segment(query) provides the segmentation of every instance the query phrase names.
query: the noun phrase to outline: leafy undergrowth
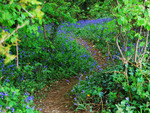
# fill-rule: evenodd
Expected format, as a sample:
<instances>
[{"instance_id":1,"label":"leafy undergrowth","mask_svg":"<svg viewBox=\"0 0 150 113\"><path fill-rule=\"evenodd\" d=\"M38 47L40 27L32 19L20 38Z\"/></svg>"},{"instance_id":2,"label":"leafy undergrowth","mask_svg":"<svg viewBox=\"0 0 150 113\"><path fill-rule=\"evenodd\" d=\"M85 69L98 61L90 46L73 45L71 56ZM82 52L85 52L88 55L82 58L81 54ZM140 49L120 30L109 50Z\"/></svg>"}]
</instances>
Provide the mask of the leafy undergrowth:
<instances>
[{"instance_id":1,"label":"leafy undergrowth","mask_svg":"<svg viewBox=\"0 0 150 113\"><path fill-rule=\"evenodd\" d=\"M116 54L119 54L115 46L111 45L110 50L112 54L112 58L107 52L108 49L106 41L108 36L113 37L115 32L111 33L107 31L108 24L106 22L112 19L100 19L96 20L79 21L78 24L64 24L59 28L57 36L53 44L49 42L44 38L44 34L41 27L38 28L37 31L26 35L24 31L18 31L20 36L23 37L19 43L19 68L16 68L16 63L17 59L13 61L6 66L4 64L3 56L0 64L1 68L0 73L0 86L1 84L0 93L1 98L0 101L0 110L9 112L18 112L22 111L24 113L28 112L33 113L39 112L41 111L34 108L33 98L34 100L33 94L43 88L49 86L53 83L58 80L75 76L79 76L79 82L74 87L70 93L70 95L74 96L74 107L77 110L81 109L92 112L92 111L103 112L130 112L138 112L138 111L146 113L150 112L149 105L150 98L149 67L149 63L143 65L142 70L138 70L134 71L134 67L130 66L129 74L128 79L123 73L123 65L116 56ZM95 46L103 52L104 56L106 56L109 63L106 68L102 71L102 66L97 63L97 61L92 58L92 54L87 51L90 47L85 48L81 46L83 44L78 44L76 39L73 38L80 38L88 40L92 42L94 47ZM11 54L16 54L16 48L12 46ZM50 37L49 34L51 27L47 25L47 36ZM80 75L86 75L85 79L81 79Z\"/></svg>"},{"instance_id":2,"label":"leafy undergrowth","mask_svg":"<svg viewBox=\"0 0 150 113\"><path fill-rule=\"evenodd\" d=\"M76 111L80 110L80 109L92 112L105 112L103 113L110 112L129 112L134 113L132 112L148 113L150 112L150 108L149 110L150 105L149 101L150 101L150 93L149 85L150 87L149 79L150 71L149 73L150 67L148 66L150 66L149 62L141 64L143 65L142 69L138 69L133 66L134 65L129 64L128 66L129 70L128 71L127 76L125 76L124 71L124 66L118 57L120 54L115 45L115 40L109 41L108 42L108 38L113 39L116 33L115 32L115 28L112 32L107 31L110 25L109 23L104 23L103 25L99 24L96 24L88 25L82 28L76 28L76 30L74 30L74 36L78 38L82 37L84 39L89 41L93 43L93 44L96 48L100 49L107 58L108 63L108 67L103 70L99 72L95 72L88 74L86 74L86 79L81 80L81 78L79 78L80 82L74 87L70 93L70 94L74 96L74 106L76 109ZM131 43L129 47L128 46L128 51L131 51L135 44ZM121 50L123 51L125 50L124 45L121 45ZM135 42L134 41L134 39L130 39L129 42ZM126 53L126 54L130 55L133 53L127 52ZM85 22L86 24L86 21L81 22ZM149 47L148 50L150 49Z\"/></svg>"},{"instance_id":3,"label":"leafy undergrowth","mask_svg":"<svg viewBox=\"0 0 150 113\"><path fill-rule=\"evenodd\" d=\"M37 35L34 31L32 34L27 34L26 35L24 31L18 31L20 37L23 37L19 43L18 50L19 67L17 69L16 65L17 59L6 65L4 65L4 60L2 56L2 60L0 62L1 69L0 72L0 78L1 76L0 82L1 88L0 93L1 91L0 110L3 112L19 112L21 111L26 113L27 112L40 112L34 108L33 99L33 94L46 86L50 86L53 82L63 78L68 78L74 76L78 76L80 72L81 73L86 73L93 70L97 63L92 57L90 53L84 48L81 47L73 38L68 36L64 30L59 29L58 35L54 41L54 43L49 46L50 42L45 41L43 31L42 33L42 28L39 27L36 32L37 32ZM12 47L10 51L11 54L17 54L16 52L16 48ZM50 30L51 26L47 26L47 35L49 35ZM20 106L17 105L19 104Z\"/></svg>"},{"instance_id":4,"label":"leafy undergrowth","mask_svg":"<svg viewBox=\"0 0 150 113\"><path fill-rule=\"evenodd\" d=\"M82 80L80 76L79 80L80 80L78 84L74 87L70 93L72 95L74 95L74 106L76 106L76 110L80 110L80 109L89 111L102 112L106 113L107 112L115 112L120 110L123 112L136 111L140 110L146 113L150 112L149 111L148 105L149 107L149 98L150 100L149 91L150 91L149 86L148 80L143 77L140 76L144 74L139 70L137 71L136 76L133 76L133 74L130 75L128 79L130 82L130 89L128 84L126 84L126 79L121 71L124 68L121 66L116 66L119 68L110 68L103 70L100 72L95 72L87 76ZM145 69L145 76L149 76L148 70ZM130 95L129 96L129 91L131 91L132 99L132 100L129 99ZM132 69L131 72L132 74Z\"/></svg>"}]
</instances>

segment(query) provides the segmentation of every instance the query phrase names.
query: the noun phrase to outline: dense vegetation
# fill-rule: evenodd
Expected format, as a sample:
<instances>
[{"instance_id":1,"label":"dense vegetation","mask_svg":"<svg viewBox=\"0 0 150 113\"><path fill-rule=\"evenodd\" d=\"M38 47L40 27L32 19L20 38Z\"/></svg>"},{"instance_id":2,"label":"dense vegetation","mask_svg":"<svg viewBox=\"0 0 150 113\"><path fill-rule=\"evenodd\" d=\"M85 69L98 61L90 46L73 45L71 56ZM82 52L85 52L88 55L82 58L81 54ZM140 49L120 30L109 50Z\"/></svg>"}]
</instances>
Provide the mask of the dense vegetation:
<instances>
[{"instance_id":1,"label":"dense vegetation","mask_svg":"<svg viewBox=\"0 0 150 113\"><path fill-rule=\"evenodd\" d=\"M150 2L145 0L115 0L117 1L109 0L100 1L80 0L75 1L73 0L32 0L13 0L9 2L6 0L0 0L0 55L1 53L0 60L0 112L13 113L39 113L41 109L37 110L33 102L34 93L50 85L57 80L77 76L79 77L79 83L74 86L70 93L74 97L73 106L76 111L80 109L92 112L102 112L107 113L111 112L124 113L150 113L150 60L149 62L150 39L149 33L150 29ZM98 64L96 60L93 59L92 55L88 50L89 47L85 48L75 40L81 38L90 42L104 54L108 61L103 70L101 65ZM82 78L83 74L86 76Z\"/></svg>"}]
</instances>

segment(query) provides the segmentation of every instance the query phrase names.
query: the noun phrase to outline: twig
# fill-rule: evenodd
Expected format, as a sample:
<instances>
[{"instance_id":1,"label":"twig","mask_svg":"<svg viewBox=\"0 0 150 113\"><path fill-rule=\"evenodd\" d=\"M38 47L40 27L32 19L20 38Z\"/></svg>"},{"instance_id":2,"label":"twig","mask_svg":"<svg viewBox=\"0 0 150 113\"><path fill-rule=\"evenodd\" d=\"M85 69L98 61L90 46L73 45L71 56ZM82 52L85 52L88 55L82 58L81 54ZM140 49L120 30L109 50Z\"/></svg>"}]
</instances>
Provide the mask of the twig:
<instances>
[{"instance_id":1,"label":"twig","mask_svg":"<svg viewBox=\"0 0 150 113\"><path fill-rule=\"evenodd\" d=\"M139 63L141 63L143 61L145 53L146 53L146 51L148 43L149 31L147 29L147 32L146 43L143 54L142 55L141 61L140 59Z\"/></svg>"},{"instance_id":2,"label":"twig","mask_svg":"<svg viewBox=\"0 0 150 113\"><path fill-rule=\"evenodd\" d=\"M134 54L134 63L138 62L137 61L137 53L139 42L139 37L136 42L136 44ZM140 30L140 34L141 36L142 27L141 25Z\"/></svg>"},{"instance_id":3,"label":"twig","mask_svg":"<svg viewBox=\"0 0 150 113\"><path fill-rule=\"evenodd\" d=\"M102 108L103 111L103 101L101 96Z\"/></svg>"},{"instance_id":4,"label":"twig","mask_svg":"<svg viewBox=\"0 0 150 113\"><path fill-rule=\"evenodd\" d=\"M114 66L115 66L114 60L113 59L109 50L109 46L108 41L106 41L108 48L108 52L113 62Z\"/></svg>"},{"instance_id":5,"label":"twig","mask_svg":"<svg viewBox=\"0 0 150 113\"><path fill-rule=\"evenodd\" d=\"M129 87L130 88L128 77L127 73L123 72L126 77L127 81L127 83ZM132 98L130 89L129 89L129 93L131 101L132 101Z\"/></svg>"},{"instance_id":6,"label":"twig","mask_svg":"<svg viewBox=\"0 0 150 113\"><path fill-rule=\"evenodd\" d=\"M0 44L1 44L10 37L16 32L19 31L17 30L25 26L29 21L29 20L27 21L22 25L20 27L19 23L17 27L11 34L3 36L2 39L4 40L1 40Z\"/></svg>"},{"instance_id":7,"label":"twig","mask_svg":"<svg viewBox=\"0 0 150 113\"><path fill-rule=\"evenodd\" d=\"M29 12L23 7L21 6L23 10L29 14L30 17L31 15L31 18L36 17Z\"/></svg>"},{"instance_id":8,"label":"twig","mask_svg":"<svg viewBox=\"0 0 150 113\"><path fill-rule=\"evenodd\" d=\"M116 36L116 44L119 51L122 57L122 60L125 65L127 63L125 58L122 52L118 43L118 36Z\"/></svg>"},{"instance_id":9,"label":"twig","mask_svg":"<svg viewBox=\"0 0 150 113\"><path fill-rule=\"evenodd\" d=\"M146 63L149 61L150 57L150 54L146 61Z\"/></svg>"},{"instance_id":10,"label":"twig","mask_svg":"<svg viewBox=\"0 0 150 113\"><path fill-rule=\"evenodd\" d=\"M19 64L18 53L18 44L16 39L16 47L17 59L17 68L19 68Z\"/></svg>"}]
</instances>

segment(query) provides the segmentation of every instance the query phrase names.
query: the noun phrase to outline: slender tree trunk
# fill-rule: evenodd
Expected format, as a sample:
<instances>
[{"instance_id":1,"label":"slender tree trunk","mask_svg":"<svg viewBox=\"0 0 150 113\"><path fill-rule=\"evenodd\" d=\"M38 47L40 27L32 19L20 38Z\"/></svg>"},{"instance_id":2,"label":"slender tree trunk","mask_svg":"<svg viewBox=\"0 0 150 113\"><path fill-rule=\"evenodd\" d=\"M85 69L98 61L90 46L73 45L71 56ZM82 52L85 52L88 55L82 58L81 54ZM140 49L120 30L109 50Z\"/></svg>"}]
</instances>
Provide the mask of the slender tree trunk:
<instances>
[{"instance_id":1,"label":"slender tree trunk","mask_svg":"<svg viewBox=\"0 0 150 113\"><path fill-rule=\"evenodd\" d=\"M17 59L17 68L19 68L19 64L18 53L18 44L16 40L16 47Z\"/></svg>"},{"instance_id":2,"label":"slender tree trunk","mask_svg":"<svg viewBox=\"0 0 150 113\"><path fill-rule=\"evenodd\" d=\"M45 25L46 24L42 23L44 33L44 37L47 41L46 31L45 29Z\"/></svg>"}]
</instances>

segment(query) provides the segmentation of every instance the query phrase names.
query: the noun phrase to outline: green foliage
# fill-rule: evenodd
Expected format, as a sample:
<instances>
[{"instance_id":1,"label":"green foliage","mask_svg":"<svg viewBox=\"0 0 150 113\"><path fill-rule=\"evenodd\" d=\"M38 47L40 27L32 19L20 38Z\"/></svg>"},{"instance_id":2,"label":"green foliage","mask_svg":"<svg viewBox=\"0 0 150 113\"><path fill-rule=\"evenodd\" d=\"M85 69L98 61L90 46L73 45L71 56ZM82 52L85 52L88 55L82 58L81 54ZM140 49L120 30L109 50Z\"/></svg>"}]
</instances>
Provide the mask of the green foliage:
<instances>
[{"instance_id":1,"label":"green foliage","mask_svg":"<svg viewBox=\"0 0 150 113\"><path fill-rule=\"evenodd\" d=\"M16 87L9 85L11 84L7 84L4 86L0 86L0 97L1 95L0 104L0 112L6 113L10 113L15 112L15 113L19 112L24 113L39 113L41 112L35 109L34 108L33 99L32 101L33 97L34 96L29 96L29 94L27 93L23 95L21 95L20 90L15 88Z\"/></svg>"},{"instance_id":2,"label":"green foliage","mask_svg":"<svg viewBox=\"0 0 150 113\"><path fill-rule=\"evenodd\" d=\"M5 0L0 2L1 7L0 16L3 18L0 18L1 27L0 51L2 55L0 63L1 68L0 73L0 93L2 106L0 106L0 110L11 112L14 108L18 112L39 112L31 108L33 104L32 101L28 102L25 99L31 100L29 95L24 95L25 91L32 94L57 80L69 77L83 73L88 75L83 79L83 75L79 78L79 82L73 89L71 93L75 97L74 99L76 110L80 109L87 110L91 112L95 110L102 112L149 112L150 91L149 76L149 44L149 1L144 2L135 0L127 1L129 0L118 0L118 3L106 0L103 2L79 0L80 1L73 1L67 2L63 0L50 0L45 2L41 0L41 2L28 0L12 1L8 2ZM102 51L110 62L109 67L102 71L99 65L96 69L97 63L87 51L88 47L82 48L82 46L78 44L75 38L81 38L81 37L93 43L98 48L102 50ZM79 13L84 14L82 18L86 18L90 12L90 16L95 18L107 16L111 12L113 19L100 19L96 20L80 21L76 24L61 25L62 22L76 22L75 18ZM18 49L19 68L16 68L16 60L9 62L15 58L14 54L17 54L16 49L13 45L18 43L15 42L18 42L19 51ZM12 28L18 24L17 28ZM6 66L4 63L4 59L7 64ZM105 9L107 9L103 15ZM112 66L112 60L114 66ZM95 70L100 72L94 72ZM40 10L44 12L43 14Z\"/></svg>"},{"instance_id":3,"label":"green foliage","mask_svg":"<svg viewBox=\"0 0 150 113\"><path fill-rule=\"evenodd\" d=\"M43 32L41 32L42 28L39 27L39 29L35 29L32 33L32 34L27 33L23 30L18 30L18 34L22 37L22 41L18 43L19 45L18 44L19 51L18 49L19 57L18 55L19 63L19 68L17 69L15 63L16 65L16 60L15 60L11 62L6 65L4 65L4 58L0 63L0 67L1 65L2 70L0 70L0 77L2 77L0 84L3 86L8 83L16 88L20 90L22 96L24 92L28 92L32 94L37 91L42 89L48 85L51 85L54 81L65 78L68 78L72 76L77 75L77 77L79 73L84 73L89 72L89 70L94 68L95 60L92 59L91 54L89 54L85 48L81 48L81 46L74 40L70 37L70 39L67 34L63 32L62 32L65 28L59 30L59 34L57 34L57 36L54 41L53 47L52 51L51 49L45 40L44 35L43 37ZM11 54L16 54L16 48L14 47L10 48ZM47 37L49 33L50 32L47 27ZM36 33L40 33L39 34L38 38ZM52 27L50 26L45 26L48 27Z\"/></svg>"},{"instance_id":4,"label":"green foliage","mask_svg":"<svg viewBox=\"0 0 150 113\"><path fill-rule=\"evenodd\" d=\"M74 15L71 15L72 11L75 10L75 6L71 7L71 3L70 2L66 2L63 0L57 0L55 1L51 0L48 2L44 3L42 10L45 14L44 17L46 24L48 23L52 23L56 22L57 24L61 24L60 23L65 21L70 22L72 22L76 20L71 17Z\"/></svg>"},{"instance_id":5,"label":"green foliage","mask_svg":"<svg viewBox=\"0 0 150 113\"><path fill-rule=\"evenodd\" d=\"M14 55L10 55L9 53L11 45L12 47L17 40L18 42L18 37L17 30L23 27L28 24L29 24L29 20L31 17L31 19L35 18L42 19L43 14L44 13L40 11L40 4L42 3L35 0L33 1L25 0L27 1L22 0L18 1L9 1L3 0L5 1L1 1L0 6L1 13L0 11L1 18L0 21L1 26L0 30L2 31L0 35L0 47L1 45L0 53L6 57L5 59L5 63L7 63L12 60L14 60L16 56ZM9 32L3 30L5 29L9 29ZM13 28L13 25L15 25L15 28ZM37 5L39 6L34 6Z\"/></svg>"},{"instance_id":6,"label":"green foliage","mask_svg":"<svg viewBox=\"0 0 150 113\"><path fill-rule=\"evenodd\" d=\"M136 76L131 75L128 79L130 81L130 85L127 84L125 79L124 74L121 73L122 66L118 65L114 71L114 68L109 68L109 72L107 69L102 71L98 73L93 73L89 75L91 76L86 76L85 79L81 80L81 76L79 79L79 83L74 87L70 93L70 94L75 96L74 101L76 107L77 105L77 109L81 109L81 105L86 106L84 105L89 105L86 107L87 111L90 107L95 108L94 110L100 109L98 110L100 111L104 110L104 106L105 106L110 109L106 111L114 112L119 111L120 113L122 109L123 112L127 112L131 110L133 112L149 112L149 108L150 104L149 103L150 99L149 88L149 83L147 79L143 76L149 76L149 72L144 69L142 70L137 70L136 75ZM131 90L132 100L129 99L129 94L127 93ZM130 71L130 75L133 70L133 67ZM102 104L98 107L96 107L100 104ZM121 71L120 72L120 73L117 72Z\"/></svg>"},{"instance_id":7,"label":"green foliage","mask_svg":"<svg viewBox=\"0 0 150 113\"><path fill-rule=\"evenodd\" d=\"M134 1L129 1L126 0L122 1L117 2L119 3L114 3L114 7L111 11L113 15L109 15L114 17L114 19L101 27L101 24L95 25L90 25L83 28L77 28L74 32L78 37L82 37L93 42L93 44L96 44L98 48L102 49L105 54L108 50L107 58L111 63L108 68L101 72L96 74L96 73L92 74L93 77L88 80L86 79L78 83L73 89L71 93L75 96L75 106L79 109L85 109L87 110L91 108L96 110L108 112L149 112L149 100L150 102L149 93L149 62L148 58L149 50L149 22L147 21L149 17L148 13L149 11L149 7L148 5L149 1L144 2ZM94 94L88 94L93 98L88 98L82 94L82 91L87 92L95 92L93 87L100 87L104 93L102 101L94 101L99 98L92 95ZM127 96L130 100L125 100ZM104 106L107 106L107 109L104 109ZM115 67L112 69L112 65ZM101 41L99 38L100 35ZM100 103L100 106L97 105ZM88 84L92 84L91 86Z\"/></svg>"},{"instance_id":8,"label":"green foliage","mask_svg":"<svg viewBox=\"0 0 150 113\"><path fill-rule=\"evenodd\" d=\"M49 0L48 2L41 0L43 2L43 6L42 11L45 13L44 18L42 22L43 24L43 28L44 26L44 24L49 24L53 25L51 27L51 32L49 34L51 35L47 38L53 43L54 39L55 40L59 25L63 22L72 22L70 23L76 22L75 14L80 10L76 7L78 6L73 5L69 2L65 2L64 0L58 0L52 1L54 0ZM46 35L45 36L46 38Z\"/></svg>"},{"instance_id":9,"label":"green foliage","mask_svg":"<svg viewBox=\"0 0 150 113\"><path fill-rule=\"evenodd\" d=\"M110 11L111 13L111 9L114 7L114 3L116 3L112 0L104 0L104 2L99 1L90 6L90 9L88 13L90 18L95 18L96 19L106 17L111 17L110 13L111 15Z\"/></svg>"}]
</instances>

